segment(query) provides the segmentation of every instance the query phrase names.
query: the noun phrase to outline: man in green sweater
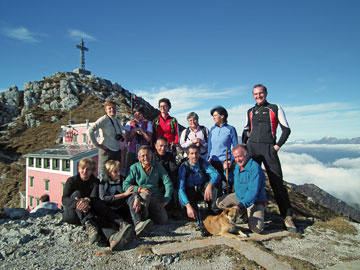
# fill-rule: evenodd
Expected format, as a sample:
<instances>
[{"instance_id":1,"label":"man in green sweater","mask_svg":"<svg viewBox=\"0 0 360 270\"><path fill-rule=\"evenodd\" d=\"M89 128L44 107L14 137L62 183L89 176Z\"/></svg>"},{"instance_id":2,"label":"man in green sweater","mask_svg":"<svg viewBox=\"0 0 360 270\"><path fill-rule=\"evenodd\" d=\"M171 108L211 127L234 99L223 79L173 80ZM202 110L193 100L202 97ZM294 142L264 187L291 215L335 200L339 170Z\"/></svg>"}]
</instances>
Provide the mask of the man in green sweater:
<instances>
[{"instance_id":1,"label":"man in green sweater","mask_svg":"<svg viewBox=\"0 0 360 270\"><path fill-rule=\"evenodd\" d=\"M142 221L150 217L155 223L162 224L166 224L168 220L167 213L165 207L170 201L173 190L173 184L168 174L161 164L152 160L152 153L149 146L144 145L139 148L138 155L139 162L136 163L131 166L129 174L123 183L123 187L125 190L131 186L133 186L136 193L128 199L128 203L132 217L135 223Z\"/></svg>"}]
</instances>

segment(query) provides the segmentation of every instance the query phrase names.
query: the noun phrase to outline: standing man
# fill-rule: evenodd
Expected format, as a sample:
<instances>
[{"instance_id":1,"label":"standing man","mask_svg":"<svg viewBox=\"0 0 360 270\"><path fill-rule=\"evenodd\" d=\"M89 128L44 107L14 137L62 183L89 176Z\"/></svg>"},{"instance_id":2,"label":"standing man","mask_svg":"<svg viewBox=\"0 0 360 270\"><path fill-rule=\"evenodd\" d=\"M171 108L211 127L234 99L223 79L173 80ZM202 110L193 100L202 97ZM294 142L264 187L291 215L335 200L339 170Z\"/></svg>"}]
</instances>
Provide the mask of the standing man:
<instances>
[{"instance_id":1,"label":"standing man","mask_svg":"<svg viewBox=\"0 0 360 270\"><path fill-rule=\"evenodd\" d=\"M241 216L247 212L249 229L256 233L260 233L264 227L264 210L267 199L265 188L265 176L260 165L251 158L250 158L246 148L242 145L238 145L233 148L232 153L236 164L234 169L230 171L230 178L234 185L235 193L223 196L217 200L217 204L220 209L223 209L231 207L236 208L240 211ZM224 162L224 170L228 169L228 164Z\"/></svg>"},{"instance_id":2,"label":"standing man","mask_svg":"<svg viewBox=\"0 0 360 270\"><path fill-rule=\"evenodd\" d=\"M296 232L297 230L292 217L292 211L290 202L287 191L283 184L283 179L280 161L277 153L282 145L286 142L290 134L290 129L283 110L279 105L268 103L266 99L267 95L267 89L263 84L258 84L253 87L253 95L256 105L248 110L246 120L246 124L242 136L243 143L246 143L251 157L260 164L263 163L267 172L271 186L281 214L285 218L284 221L287 230L291 232ZM276 130L278 125L280 125L282 132L278 141L276 141Z\"/></svg>"}]
</instances>

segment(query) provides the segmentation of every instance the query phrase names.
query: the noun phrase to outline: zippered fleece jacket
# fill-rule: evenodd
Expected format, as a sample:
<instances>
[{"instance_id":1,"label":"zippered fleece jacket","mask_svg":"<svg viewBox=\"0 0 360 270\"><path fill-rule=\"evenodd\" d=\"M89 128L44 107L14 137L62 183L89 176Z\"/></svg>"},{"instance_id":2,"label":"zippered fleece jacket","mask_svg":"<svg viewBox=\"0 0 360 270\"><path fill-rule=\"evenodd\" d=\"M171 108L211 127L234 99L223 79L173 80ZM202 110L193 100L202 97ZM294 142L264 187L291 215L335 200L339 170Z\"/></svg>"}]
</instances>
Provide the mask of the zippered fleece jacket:
<instances>
[{"instance_id":1,"label":"zippered fleece jacket","mask_svg":"<svg viewBox=\"0 0 360 270\"><path fill-rule=\"evenodd\" d=\"M141 162L137 162L130 167L130 171L123 184L123 190L127 190L130 186L134 186L134 192L136 192L140 186L142 188L147 188L152 192L151 196L159 198L164 198L165 201L170 201L173 190L173 185L171 180L168 174L161 164L152 160L151 164L152 168L149 177L145 172L142 166ZM161 191L160 187L165 186L165 194Z\"/></svg>"},{"instance_id":2,"label":"zippered fleece jacket","mask_svg":"<svg viewBox=\"0 0 360 270\"><path fill-rule=\"evenodd\" d=\"M104 116L100 117L94 124L89 127L88 131L88 135L93 145L97 147L101 144L105 145L110 150L115 152L119 151L120 147L120 141L115 139L116 134L122 134L120 119L117 117L112 117L112 119L114 126L112 124L108 116L104 115ZM98 144L97 139L95 133L95 132L99 130L100 138L100 140Z\"/></svg>"},{"instance_id":3,"label":"zippered fleece jacket","mask_svg":"<svg viewBox=\"0 0 360 270\"><path fill-rule=\"evenodd\" d=\"M244 168L240 172L240 167L237 163L235 167L229 174L230 182L234 182L234 187L236 199L246 208L250 207L252 205L256 202L266 202L267 198L265 188L265 176L263 171L261 167L257 162L250 158Z\"/></svg>"}]
</instances>

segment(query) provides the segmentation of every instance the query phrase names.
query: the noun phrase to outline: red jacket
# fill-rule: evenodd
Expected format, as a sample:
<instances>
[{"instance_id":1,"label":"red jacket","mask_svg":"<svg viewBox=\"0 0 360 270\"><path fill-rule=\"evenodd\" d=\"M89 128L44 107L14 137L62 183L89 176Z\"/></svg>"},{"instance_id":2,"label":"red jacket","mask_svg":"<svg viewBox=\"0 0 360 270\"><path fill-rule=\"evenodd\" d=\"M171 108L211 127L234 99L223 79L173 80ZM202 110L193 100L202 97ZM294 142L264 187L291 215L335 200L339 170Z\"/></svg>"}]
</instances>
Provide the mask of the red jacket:
<instances>
[{"instance_id":1,"label":"red jacket","mask_svg":"<svg viewBox=\"0 0 360 270\"><path fill-rule=\"evenodd\" d=\"M177 118L171 117L169 114L165 119L160 115L154 119L153 124L153 132L155 140L156 142L156 139L162 136L166 138L167 139L169 143L174 142L176 143L174 144L178 144L179 140L179 134L178 123L176 119Z\"/></svg>"}]
</instances>

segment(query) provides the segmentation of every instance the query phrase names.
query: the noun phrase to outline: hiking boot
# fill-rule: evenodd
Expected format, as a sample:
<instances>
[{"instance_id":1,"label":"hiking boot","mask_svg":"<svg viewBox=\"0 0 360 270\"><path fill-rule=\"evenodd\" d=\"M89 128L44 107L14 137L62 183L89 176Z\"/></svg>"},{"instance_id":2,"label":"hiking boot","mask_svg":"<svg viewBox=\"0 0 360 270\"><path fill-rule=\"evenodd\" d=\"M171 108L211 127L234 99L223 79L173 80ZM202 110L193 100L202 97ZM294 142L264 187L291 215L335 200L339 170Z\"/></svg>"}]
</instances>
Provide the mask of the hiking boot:
<instances>
[{"instance_id":1,"label":"hiking boot","mask_svg":"<svg viewBox=\"0 0 360 270\"><path fill-rule=\"evenodd\" d=\"M126 244L132 240L135 236L135 232L133 226L126 222L121 222L119 232L115 233L110 237L109 241L110 247L112 251L119 250Z\"/></svg>"},{"instance_id":2,"label":"hiking boot","mask_svg":"<svg viewBox=\"0 0 360 270\"><path fill-rule=\"evenodd\" d=\"M287 216L284 220L285 228L286 226L287 231L294 233L298 232L297 231L297 229L292 216Z\"/></svg>"},{"instance_id":3,"label":"hiking boot","mask_svg":"<svg viewBox=\"0 0 360 270\"><path fill-rule=\"evenodd\" d=\"M206 229L203 224L198 224L196 228L196 231L200 231L202 237L207 237L211 235Z\"/></svg>"},{"instance_id":4,"label":"hiking boot","mask_svg":"<svg viewBox=\"0 0 360 270\"><path fill-rule=\"evenodd\" d=\"M135 227L136 236L138 237L142 235L141 234L145 233L145 232L149 231L149 230L153 224L152 220L150 219L146 219L148 220L138 222Z\"/></svg>"},{"instance_id":5,"label":"hiking boot","mask_svg":"<svg viewBox=\"0 0 360 270\"><path fill-rule=\"evenodd\" d=\"M89 220L85 222L86 233L87 231L88 235L88 236L90 244L92 244L96 242L100 241L100 236L98 232L98 228L94 225L93 225Z\"/></svg>"}]
</instances>

